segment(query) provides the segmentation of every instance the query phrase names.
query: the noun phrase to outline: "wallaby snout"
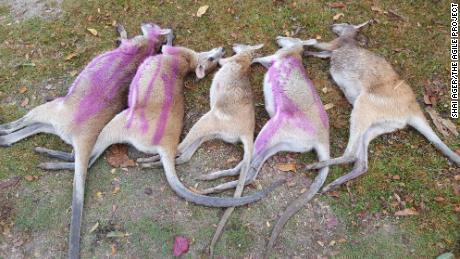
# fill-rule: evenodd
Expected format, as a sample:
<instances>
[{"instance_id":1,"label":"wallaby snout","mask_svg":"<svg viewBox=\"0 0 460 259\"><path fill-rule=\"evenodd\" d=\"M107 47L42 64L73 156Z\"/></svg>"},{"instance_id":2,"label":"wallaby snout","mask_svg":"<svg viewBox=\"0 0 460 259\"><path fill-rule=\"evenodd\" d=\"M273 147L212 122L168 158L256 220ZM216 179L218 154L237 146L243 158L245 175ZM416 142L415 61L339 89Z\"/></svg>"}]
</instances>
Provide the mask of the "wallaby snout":
<instances>
[{"instance_id":1,"label":"wallaby snout","mask_svg":"<svg viewBox=\"0 0 460 259\"><path fill-rule=\"evenodd\" d=\"M205 77L206 74L210 72L216 68L218 64L220 59L224 56L225 52L223 47L218 47L206 52L204 52L198 53L197 64L195 72L196 74L197 79L201 79Z\"/></svg>"},{"instance_id":2,"label":"wallaby snout","mask_svg":"<svg viewBox=\"0 0 460 259\"><path fill-rule=\"evenodd\" d=\"M369 20L365 22L357 25L349 24L351 23L346 23L332 24L330 27L331 31L335 33L338 36L344 36L348 35L353 36L357 34L361 28L365 27L366 25L371 24L373 20Z\"/></svg>"}]
</instances>

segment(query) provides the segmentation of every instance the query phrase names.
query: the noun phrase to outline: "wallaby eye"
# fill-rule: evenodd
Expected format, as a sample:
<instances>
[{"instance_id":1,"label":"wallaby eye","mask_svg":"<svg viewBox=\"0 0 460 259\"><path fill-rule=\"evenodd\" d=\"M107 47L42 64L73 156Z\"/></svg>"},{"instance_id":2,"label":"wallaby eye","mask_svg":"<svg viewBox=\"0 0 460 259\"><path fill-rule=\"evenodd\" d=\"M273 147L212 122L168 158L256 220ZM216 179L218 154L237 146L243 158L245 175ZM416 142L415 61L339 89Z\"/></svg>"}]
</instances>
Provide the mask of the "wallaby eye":
<instances>
[{"instance_id":1,"label":"wallaby eye","mask_svg":"<svg viewBox=\"0 0 460 259\"><path fill-rule=\"evenodd\" d=\"M210 57L209 56L208 61L213 62L214 61L214 57Z\"/></svg>"}]
</instances>

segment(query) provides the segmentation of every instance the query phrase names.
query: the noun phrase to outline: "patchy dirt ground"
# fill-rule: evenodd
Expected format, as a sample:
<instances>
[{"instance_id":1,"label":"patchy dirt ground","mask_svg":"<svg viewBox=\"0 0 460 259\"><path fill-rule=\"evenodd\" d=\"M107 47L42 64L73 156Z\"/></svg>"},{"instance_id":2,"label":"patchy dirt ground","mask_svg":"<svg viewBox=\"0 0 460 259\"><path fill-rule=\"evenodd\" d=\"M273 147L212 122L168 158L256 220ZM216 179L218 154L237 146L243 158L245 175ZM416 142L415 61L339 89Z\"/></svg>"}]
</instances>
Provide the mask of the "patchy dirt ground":
<instances>
[{"instance_id":1,"label":"patchy dirt ground","mask_svg":"<svg viewBox=\"0 0 460 259\"><path fill-rule=\"evenodd\" d=\"M406 80L410 82L423 106L424 96L428 95L432 105L444 118L448 118L449 24L449 1L343 1L345 8L332 8L329 1L222 1L218 3L202 1L71 1L0 1L0 113L0 123L18 118L34 107L52 98L63 95L80 70L98 53L114 46L115 33L111 25L114 20L124 24L131 36L137 33L141 22L152 21L174 28L177 36L176 43L201 50L222 45L227 49L234 43L265 43L263 53L268 54L276 49L273 39L278 35L295 33L302 38L319 37L332 39L327 26L338 13L344 14L339 21L358 23L371 18L377 19L377 24L363 31L363 42L367 42L368 48L386 57ZM451 164L424 139L411 129L380 137L371 146L369 172L362 177L327 195L320 195L307 207L290 220L275 247L274 258L431 258L444 252L460 253L460 192L459 169ZM184 202L169 189L161 169L147 170L131 167L126 169L112 168L103 157L91 169L87 182L82 239L82 258L171 258L174 236L183 235L191 240L190 250L183 258L206 258L207 247L223 210L206 208ZM49 159L33 153L33 148L39 146L70 151L57 137L39 134L0 151L0 258L61 258L66 257L73 173L66 171L48 172L37 169L37 164ZM236 209L216 250L217 258L260 258L274 223L287 204L308 187L316 172L287 173L276 170L276 164L294 161L299 165L316 159L312 154L279 154L265 164L257 184L247 188L246 194L283 177L291 177L289 184L278 189L263 201ZM327 111L331 120L332 153L335 157L342 153L347 141L350 106L328 76L328 61L307 58L305 64L325 104L332 103L335 107ZM178 172L187 185L200 189L215 184L197 181L193 178L200 174L234 166L241 158L242 148L216 141L204 144L189 164L178 166ZM198 82L191 78L187 80L185 94L187 102L184 135L208 108L210 77ZM268 118L264 110L261 84L265 69L255 65L252 78L257 106L257 133ZM329 181L346 172L350 167L332 167ZM419 215L398 217L394 213L409 208L415 209ZM460 138L444 138L453 149L459 150ZM206 4L211 6L202 18L196 17L197 8ZM87 32L87 27L98 30L98 38ZM133 158L143 155L130 148L129 156Z\"/></svg>"},{"instance_id":2,"label":"patchy dirt ground","mask_svg":"<svg viewBox=\"0 0 460 259\"><path fill-rule=\"evenodd\" d=\"M30 19L35 17L39 17L47 20L59 18L62 13L61 5L63 0L1 0L0 5L10 7L11 13L14 17L15 22L19 22Z\"/></svg>"}]
</instances>

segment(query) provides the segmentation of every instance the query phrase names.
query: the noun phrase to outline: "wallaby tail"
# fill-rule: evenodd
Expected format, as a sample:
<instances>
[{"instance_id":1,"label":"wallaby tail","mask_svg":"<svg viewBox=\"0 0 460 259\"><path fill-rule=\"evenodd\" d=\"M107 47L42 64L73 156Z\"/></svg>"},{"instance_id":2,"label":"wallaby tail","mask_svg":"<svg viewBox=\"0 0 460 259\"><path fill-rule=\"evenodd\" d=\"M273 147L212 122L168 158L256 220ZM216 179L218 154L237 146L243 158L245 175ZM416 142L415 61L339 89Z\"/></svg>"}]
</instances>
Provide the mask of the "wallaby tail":
<instances>
[{"instance_id":1,"label":"wallaby tail","mask_svg":"<svg viewBox=\"0 0 460 259\"><path fill-rule=\"evenodd\" d=\"M88 166L89 159L91 148L87 148L88 144L86 140L77 140L74 145L75 155L75 169L73 185L72 210L70 229L69 247L68 254L70 259L76 259L80 258L80 237L82 220L83 210L84 196L85 182Z\"/></svg>"},{"instance_id":2,"label":"wallaby tail","mask_svg":"<svg viewBox=\"0 0 460 259\"><path fill-rule=\"evenodd\" d=\"M181 197L188 201L201 205L212 207L227 207L240 206L260 200L277 187L283 184L286 180L283 180L276 182L264 190L260 192L250 195L239 198L229 198L211 197L204 195L198 194L193 192L188 189L182 184L177 176L175 169L175 165L174 154L163 149L160 149L159 152L167 180L172 189Z\"/></svg>"},{"instance_id":3,"label":"wallaby tail","mask_svg":"<svg viewBox=\"0 0 460 259\"><path fill-rule=\"evenodd\" d=\"M235 199L241 197L247 178L251 163L252 152L253 146L253 139L244 139L242 140L244 147L244 154L243 161L237 186L234 195ZM210 259L212 259L214 254L214 249L215 245L219 239L227 222L235 208L236 207L227 208L224 214L219 222L211 242L209 249L210 255Z\"/></svg>"},{"instance_id":4,"label":"wallaby tail","mask_svg":"<svg viewBox=\"0 0 460 259\"><path fill-rule=\"evenodd\" d=\"M414 117L409 121L409 125L413 127L423 135L439 150L458 166L460 166L460 156L450 149L437 135L430 126L422 112L421 115Z\"/></svg>"},{"instance_id":5,"label":"wallaby tail","mask_svg":"<svg viewBox=\"0 0 460 259\"><path fill-rule=\"evenodd\" d=\"M277 238L281 232L283 227L290 218L307 204L322 187L327 177L329 171L329 167L325 167L320 169L318 174L311 185L308 191L300 196L290 204L280 217L274 227L269 241L265 253L264 258L268 258L271 250ZM316 150L320 161L326 160L330 158L329 153L329 146L317 146Z\"/></svg>"}]
</instances>

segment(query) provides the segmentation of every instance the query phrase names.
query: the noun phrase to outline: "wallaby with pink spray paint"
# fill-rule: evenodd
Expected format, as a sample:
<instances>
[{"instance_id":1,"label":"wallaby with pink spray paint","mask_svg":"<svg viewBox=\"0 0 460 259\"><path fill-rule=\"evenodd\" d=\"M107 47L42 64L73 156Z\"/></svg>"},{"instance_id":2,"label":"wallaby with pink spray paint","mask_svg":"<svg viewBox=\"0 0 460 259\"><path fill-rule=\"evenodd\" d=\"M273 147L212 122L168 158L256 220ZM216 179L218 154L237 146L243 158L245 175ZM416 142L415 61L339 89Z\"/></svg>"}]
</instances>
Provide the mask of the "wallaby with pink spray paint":
<instances>
[{"instance_id":1,"label":"wallaby with pink spray paint","mask_svg":"<svg viewBox=\"0 0 460 259\"><path fill-rule=\"evenodd\" d=\"M264 86L265 107L271 119L264 126L256 138L254 146L254 153L250 169L246 178L246 184L253 182L265 161L278 152L306 152L315 150L320 161L328 160L330 156L329 145L329 124L328 117L313 83L308 77L302 63L302 55L304 51L304 46L311 42L287 37L277 37L277 43L281 48L275 54L254 59L253 63L259 63L269 69L264 78ZM307 204L320 189L328 176L328 166L320 170L309 190L294 201L281 216L275 226L267 248L267 255L288 219ZM201 179L210 180L221 177L241 174L242 162L234 168L210 174ZM232 181L204 190L208 193L223 191L237 186L238 181Z\"/></svg>"},{"instance_id":2,"label":"wallaby with pink spray paint","mask_svg":"<svg viewBox=\"0 0 460 259\"><path fill-rule=\"evenodd\" d=\"M40 149L45 153L70 160L75 158L75 163L71 165L75 170L73 187L72 210L69 244L69 258L80 258L80 233L83 211L84 189L89 159L93 148L99 134L105 125L119 112L125 107L129 85L139 65L149 56L155 53L159 46L161 35L171 33L170 29L165 30L156 25L150 24L143 24L142 29L143 34L130 39L122 39L121 45L114 50L103 53L92 60L78 76L70 88L67 95L36 107L19 120L6 124L0 125L0 146L8 146L25 138L38 133L49 133L57 135L67 143L73 146L75 156L59 151ZM123 28L120 32L122 36L127 34Z\"/></svg>"}]
</instances>

